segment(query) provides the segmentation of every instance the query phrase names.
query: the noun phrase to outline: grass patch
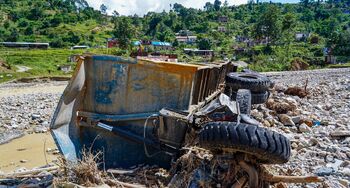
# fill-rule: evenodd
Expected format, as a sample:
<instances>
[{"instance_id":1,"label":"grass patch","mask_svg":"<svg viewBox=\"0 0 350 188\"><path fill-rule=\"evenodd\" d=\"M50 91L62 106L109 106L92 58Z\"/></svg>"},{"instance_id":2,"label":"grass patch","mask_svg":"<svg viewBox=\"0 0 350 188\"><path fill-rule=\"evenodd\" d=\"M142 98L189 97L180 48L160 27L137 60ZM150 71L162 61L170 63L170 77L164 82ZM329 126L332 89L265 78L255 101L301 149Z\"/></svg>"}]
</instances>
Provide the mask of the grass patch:
<instances>
[{"instance_id":1,"label":"grass patch","mask_svg":"<svg viewBox=\"0 0 350 188\"><path fill-rule=\"evenodd\" d=\"M350 61L349 63L341 64L336 64L328 65L328 68L350 68Z\"/></svg>"},{"instance_id":2,"label":"grass patch","mask_svg":"<svg viewBox=\"0 0 350 188\"><path fill-rule=\"evenodd\" d=\"M65 73L59 70L59 66L64 65L70 64L74 70L76 63L70 61L70 56L80 54L86 53L107 54L113 54L115 50L111 49L93 49L81 50L59 49L49 49L45 50L37 49L20 49L0 48L0 61L5 63L11 68L7 69L0 69L0 83L19 78L45 76L49 77L56 76L70 76L72 73ZM30 67L31 69L26 72L16 72L17 68L16 67L17 65Z\"/></svg>"}]
</instances>

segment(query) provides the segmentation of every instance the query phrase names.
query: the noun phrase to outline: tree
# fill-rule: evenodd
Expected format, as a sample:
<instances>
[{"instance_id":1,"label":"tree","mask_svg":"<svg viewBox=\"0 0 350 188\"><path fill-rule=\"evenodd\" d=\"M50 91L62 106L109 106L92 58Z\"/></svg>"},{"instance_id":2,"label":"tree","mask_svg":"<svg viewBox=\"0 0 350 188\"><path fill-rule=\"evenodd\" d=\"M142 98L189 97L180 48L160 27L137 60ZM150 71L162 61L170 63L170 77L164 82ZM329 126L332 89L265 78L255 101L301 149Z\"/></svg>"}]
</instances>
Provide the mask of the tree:
<instances>
[{"instance_id":1,"label":"tree","mask_svg":"<svg viewBox=\"0 0 350 188\"><path fill-rule=\"evenodd\" d=\"M294 32L296 24L296 18L294 14L289 12L284 15L282 19L282 29L281 27L283 37L282 40L284 42L285 46L285 50L287 59L290 58L290 45L294 38Z\"/></svg>"},{"instance_id":2,"label":"tree","mask_svg":"<svg viewBox=\"0 0 350 188\"><path fill-rule=\"evenodd\" d=\"M168 27L163 23L159 24L158 24L157 28L156 30L157 30L156 34L156 38L161 41L172 41L174 37L174 34L170 28Z\"/></svg>"},{"instance_id":3,"label":"tree","mask_svg":"<svg viewBox=\"0 0 350 188\"><path fill-rule=\"evenodd\" d=\"M114 17L118 17L120 15L119 12L118 13L115 9L112 14Z\"/></svg>"},{"instance_id":4,"label":"tree","mask_svg":"<svg viewBox=\"0 0 350 188\"><path fill-rule=\"evenodd\" d=\"M217 11L219 11L222 3L220 0L215 0L214 3L214 9Z\"/></svg>"},{"instance_id":5,"label":"tree","mask_svg":"<svg viewBox=\"0 0 350 188\"><path fill-rule=\"evenodd\" d=\"M26 35L32 35L34 33L33 28L30 24L25 30L24 33Z\"/></svg>"},{"instance_id":6,"label":"tree","mask_svg":"<svg viewBox=\"0 0 350 188\"><path fill-rule=\"evenodd\" d=\"M16 42L18 40L19 36L18 32L16 28L12 28L11 31L10 37L9 35L6 40L7 41L12 42Z\"/></svg>"},{"instance_id":7,"label":"tree","mask_svg":"<svg viewBox=\"0 0 350 188\"><path fill-rule=\"evenodd\" d=\"M9 21L5 21L3 26L4 26L5 29L7 29L11 26L10 25Z\"/></svg>"},{"instance_id":8,"label":"tree","mask_svg":"<svg viewBox=\"0 0 350 188\"><path fill-rule=\"evenodd\" d=\"M300 2L304 7L308 7L310 2L310 0L300 0Z\"/></svg>"},{"instance_id":9,"label":"tree","mask_svg":"<svg viewBox=\"0 0 350 188\"><path fill-rule=\"evenodd\" d=\"M261 14L258 18L257 22L254 27L254 31L253 31L255 39L262 39L266 37L269 43L270 42L274 42L279 36L281 30L280 21L279 19L281 14L279 9L276 5L270 4L268 6Z\"/></svg>"},{"instance_id":10,"label":"tree","mask_svg":"<svg viewBox=\"0 0 350 188\"><path fill-rule=\"evenodd\" d=\"M208 2L207 2L204 7L205 10L208 11L213 11L214 9L214 5L212 3Z\"/></svg>"},{"instance_id":11,"label":"tree","mask_svg":"<svg viewBox=\"0 0 350 188\"><path fill-rule=\"evenodd\" d=\"M78 9L84 9L90 6L88 4L85 0L75 0L76 6L77 4Z\"/></svg>"},{"instance_id":12,"label":"tree","mask_svg":"<svg viewBox=\"0 0 350 188\"><path fill-rule=\"evenodd\" d=\"M224 7L228 7L228 2L229 1L225 0L223 4Z\"/></svg>"},{"instance_id":13,"label":"tree","mask_svg":"<svg viewBox=\"0 0 350 188\"><path fill-rule=\"evenodd\" d=\"M117 22L115 22L114 32L113 33L114 35L118 41L119 45L122 49L127 49L130 45L130 41L132 38L134 34L134 31L129 19L130 18L125 17L121 17Z\"/></svg>"},{"instance_id":14,"label":"tree","mask_svg":"<svg viewBox=\"0 0 350 188\"><path fill-rule=\"evenodd\" d=\"M53 27L57 27L59 24L63 22L63 20L62 16L58 15L55 15L50 21L50 25Z\"/></svg>"},{"instance_id":15,"label":"tree","mask_svg":"<svg viewBox=\"0 0 350 188\"><path fill-rule=\"evenodd\" d=\"M69 42L73 44L77 44L79 43L81 39L80 36L71 31L70 32L69 30L68 35L69 36L65 37L65 41Z\"/></svg>"},{"instance_id":16,"label":"tree","mask_svg":"<svg viewBox=\"0 0 350 188\"><path fill-rule=\"evenodd\" d=\"M101 13L103 14L107 14L107 10L108 10L107 6L103 4L101 4L100 9Z\"/></svg>"},{"instance_id":17,"label":"tree","mask_svg":"<svg viewBox=\"0 0 350 188\"><path fill-rule=\"evenodd\" d=\"M283 16L282 25L282 31L286 31L290 30L294 28L296 24L296 18L294 14L292 13L288 13Z\"/></svg>"},{"instance_id":18,"label":"tree","mask_svg":"<svg viewBox=\"0 0 350 188\"><path fill-rule=\"evenodd\" d=\"M175 3L173 6L174 11L178 13L182 12L180 11L183 10L185 7L184 6L178 3Z\"/></svg>"},{"instance_id":19,"label":"tree","mask_svg":"<svg viewBox=\"0 0 350 188\"><path fill-rule=\"evenodd\" d=\"M31 20L37 20L41 18L42 16L43 18L43 9L41 7L35 6L33 6L35 7L30 10L28 15L27 16L28 19Z\"/></svg>"},{"instance_id":20,"label":"tree","mask_svg":"<svg viewBox=\"0 0 350 188\"><path fill-rule=\"evenodd\" d=\"M331 37L328 42L328 46L331 47L334 55L344 56L348 56L350 52L350 31L346 31L342 32L334 33Z\"/></svg>"},{"instance_id":21,"label":"tree","mask_svg":"<svg viewBox=\"0 0 350 188\"><path fill-rule=\"evenodd\" d=\"M22 18L18 21L18 26L21 27L27 27L28 25L28 21L26 19Z\"/></svg>"},{"instance_id":22,"label":"tree","mask_svg":"<svg viewBox=\"0 0 350 188\"><path fill-rule=\"evenodd\" d=\"M198 42L198 48L201 50L210 50L211 48L211 42L210 40L206 38L201 38L203 39L199 39Z\"/></svg>"}]
</instances>

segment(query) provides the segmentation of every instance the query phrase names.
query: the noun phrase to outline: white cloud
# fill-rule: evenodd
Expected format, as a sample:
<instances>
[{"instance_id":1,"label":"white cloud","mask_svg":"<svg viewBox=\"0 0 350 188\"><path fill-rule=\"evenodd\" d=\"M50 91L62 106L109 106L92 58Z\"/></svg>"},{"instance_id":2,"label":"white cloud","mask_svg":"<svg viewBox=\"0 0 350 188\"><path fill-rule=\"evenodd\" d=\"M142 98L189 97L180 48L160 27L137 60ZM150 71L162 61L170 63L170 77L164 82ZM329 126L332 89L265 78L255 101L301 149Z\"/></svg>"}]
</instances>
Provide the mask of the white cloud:
<instances>
[{"instance_id":1,"label":"white cloud","mask_svg":"<svg viewBox=\"0 0 350 188\"><path fill-rule=\"evenodd\" d=\"M150 11L161 12L164 10L168 11L170 8L170 4L179 3L186 7L199 8L203 8L206 2L214 2L214 0L87 0L90 6L94 7L95 9L99 9L101 4L105 4L108 8L108 13L111 14L115 10L122 15L132 15L134 14L143 15ZM228 5L234 5L245 4L248 0L228 0ZM224 2L224 0L221 1Z\"/></svg>"}]
</instances>

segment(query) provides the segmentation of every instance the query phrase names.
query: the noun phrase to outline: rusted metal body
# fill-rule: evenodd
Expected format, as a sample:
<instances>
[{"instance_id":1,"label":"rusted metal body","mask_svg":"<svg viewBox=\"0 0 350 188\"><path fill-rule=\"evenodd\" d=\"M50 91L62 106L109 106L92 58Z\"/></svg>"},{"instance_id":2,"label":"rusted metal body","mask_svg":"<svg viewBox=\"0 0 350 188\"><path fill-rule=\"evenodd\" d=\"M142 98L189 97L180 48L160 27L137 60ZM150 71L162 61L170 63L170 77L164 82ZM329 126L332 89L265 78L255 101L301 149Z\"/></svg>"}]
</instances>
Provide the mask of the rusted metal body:
<instances>
[{"instance_id":1,"label":"rusted metal body","mask_svg":"<svg viewBox=\"0 0 350 188\"><path fill-rule=\"evenodd\" d=\"M170 156L161 151L155 144L154 127L160 122L159 111L164 108L179 110L191 114L214 98L221 92L226 73L232 70L233 66L228 62L204 64L194 64L159 62L144 60L127 59L113 56L87 55L79 58L78 66L57 107L52 119L51 127L54 138L60 150L68 159L75 160L79 157L81 150L85 147L94 151L100 150L104 152L104 164L106 168L117 167L128 167L142 163L157 164L170 164ZM131 139L126 138L124 134L131 134ZM150 154L145 153L145 147ZM141 140L144 144L136 142Z\"/></svg>"}]
</instances>

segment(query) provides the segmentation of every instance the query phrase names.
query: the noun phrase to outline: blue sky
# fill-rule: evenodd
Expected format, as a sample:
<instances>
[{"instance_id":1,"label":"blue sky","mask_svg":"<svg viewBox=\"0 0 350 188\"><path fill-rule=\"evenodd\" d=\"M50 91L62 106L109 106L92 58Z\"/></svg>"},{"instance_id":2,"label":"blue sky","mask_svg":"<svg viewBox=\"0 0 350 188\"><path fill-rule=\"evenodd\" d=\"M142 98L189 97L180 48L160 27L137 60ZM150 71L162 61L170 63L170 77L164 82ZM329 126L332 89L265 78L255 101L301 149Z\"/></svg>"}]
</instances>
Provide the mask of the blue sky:
<instances>
[{"instance_id":1,"label":"blue sky","mask_svg":"<svg viewBox=\"0 0 350 188\"><path fill-rule=\"evenodd\" d=\"M123 15L131 15L135 14L142 15L150 11L160 12L164 10L170 10L170 4L179 3L187 7L199 8L203 8L204 4L209 1L214 3L214 0L87 0L90 6L94 7L98 10L101 4L105 4L108 8L108 13L111 14L115 10ZM236 5L245 4L248 0L228 0L228 5ZM272 0L273 2L294 3L299 2L299 0ZM269 2L269 0L261 0L264 1ZM221 1L224 2L224 0Z\"/></svg>"}]
</instances>

